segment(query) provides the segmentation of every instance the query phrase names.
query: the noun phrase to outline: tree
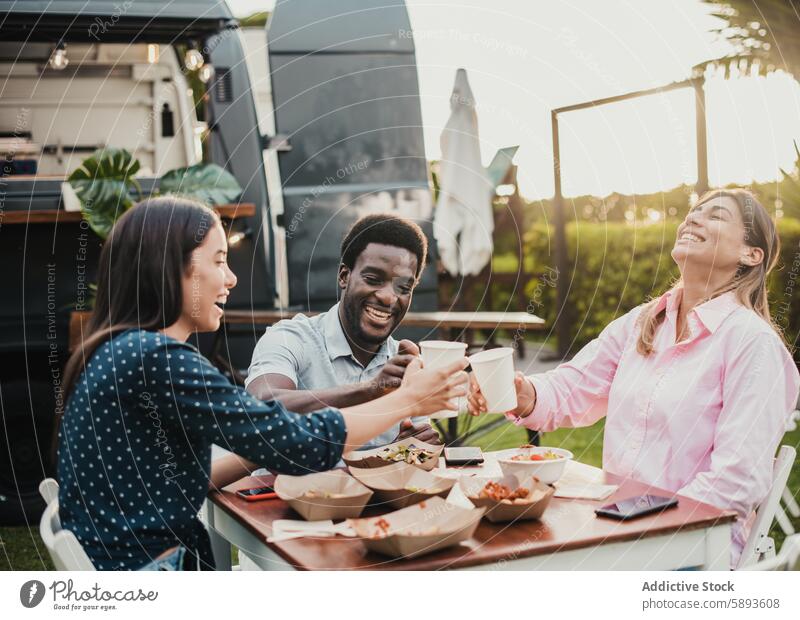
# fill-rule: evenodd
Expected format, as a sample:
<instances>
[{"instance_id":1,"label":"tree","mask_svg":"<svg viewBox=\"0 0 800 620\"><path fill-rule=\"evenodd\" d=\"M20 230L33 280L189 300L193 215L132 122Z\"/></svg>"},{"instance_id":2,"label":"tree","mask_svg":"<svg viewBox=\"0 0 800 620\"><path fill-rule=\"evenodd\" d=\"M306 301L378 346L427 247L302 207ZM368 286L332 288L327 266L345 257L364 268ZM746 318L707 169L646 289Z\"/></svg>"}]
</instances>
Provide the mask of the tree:
<instances>
[{"instance_id":1,"label":"tree","mask_svg":"<svg viewBox=\"0 0 800 620\"><path fill-rule=\"evenodd\" d=\"M796 0L729 0L725 2L719 2L715 0L702 0L706 3L714 6L713 15L725 21L725 26L714 31L726 39L734 46L734 52L729 56L700 64L701 68L707 65L718 65L726 68L726 77L730 68L737 67L743 74L755 70L762 75L781 69L800 79L800 3Z\"/></svg>"}]
</instances>

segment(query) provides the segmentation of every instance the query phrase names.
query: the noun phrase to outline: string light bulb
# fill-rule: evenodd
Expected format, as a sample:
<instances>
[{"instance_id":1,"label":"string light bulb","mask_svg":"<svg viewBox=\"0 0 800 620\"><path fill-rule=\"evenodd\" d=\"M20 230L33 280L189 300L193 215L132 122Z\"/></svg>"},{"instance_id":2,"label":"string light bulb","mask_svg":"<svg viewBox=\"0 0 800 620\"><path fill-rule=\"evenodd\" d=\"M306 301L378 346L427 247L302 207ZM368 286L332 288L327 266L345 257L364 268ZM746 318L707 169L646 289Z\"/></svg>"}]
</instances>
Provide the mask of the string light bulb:
<instances>
[{"instance_id":1,"label":"string light bulb","mask_svg":"<svg viewBox=\"0 0 800 620\"><path fill-rule=\"evenodd\" d=\"M214 67L210 64L204 64L200 69L198 75L199 79L204 83L208 83L212 79L214 75Z\"/></svg>"},{"instance_id":2,"label":"string light bulb","mask_svg":"<svg viewBox=\"0 0 800 620\"><path fill-rule=\"evenodd\" d=\"M252 236L252 229L248 226L245 230L241 231L231 234L228 238L228 247L234 248L241 244L242 241Z\"/></svg>"},{"instance_id":3,"label":"string light bulb","mask_svg":"<svg viewBox=\"0 0 800 620\"><path fill-rule=\"evenodd\" d=\"M184 61L185 67L190 71L194 71L203 67L205 61L202 54L198 49L190 48L185 52Z\"/></svg>"}]
</instances>

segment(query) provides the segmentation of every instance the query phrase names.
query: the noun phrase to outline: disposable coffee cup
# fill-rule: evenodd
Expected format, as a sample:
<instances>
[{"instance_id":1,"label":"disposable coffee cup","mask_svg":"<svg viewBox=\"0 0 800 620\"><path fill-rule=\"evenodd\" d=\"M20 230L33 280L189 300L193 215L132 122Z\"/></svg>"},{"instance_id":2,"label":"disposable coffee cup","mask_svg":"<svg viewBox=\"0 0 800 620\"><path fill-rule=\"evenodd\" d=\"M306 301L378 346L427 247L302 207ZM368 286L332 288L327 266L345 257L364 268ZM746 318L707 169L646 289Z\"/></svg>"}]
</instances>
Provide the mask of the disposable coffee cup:
<instances>
[{"instance_id":1,"label":"disposable coffee cup","mask_svg":"<svg viewBox=\"0 0 800 620\"><path fill-rule=\"evenodd\" d=\"M506 347L487 350L478 353L469 357L470 364L478 384L487 404L487 408L490 413L503 413L517 408L517 397L514 382L515 373L513 359L514 349Z\"/></svg>"},{"instance_id":2,"label":"disposable coffee cup","mask_svg":"<svg viewBox=\"0 0 800 620\"><path fill-rule=\"evenodd\" d=\"M466 352L467 344L459 342L439 341L425 341L420 343L422 360L425 368L432 369L436 369L444 367L464 358ZM451 401L457 405L458 411L444 410L435 413L430 416L431 419L437 419L457 417L458 414L466 405L463 398L456 398Z\"/></svg>"}]
</instances>

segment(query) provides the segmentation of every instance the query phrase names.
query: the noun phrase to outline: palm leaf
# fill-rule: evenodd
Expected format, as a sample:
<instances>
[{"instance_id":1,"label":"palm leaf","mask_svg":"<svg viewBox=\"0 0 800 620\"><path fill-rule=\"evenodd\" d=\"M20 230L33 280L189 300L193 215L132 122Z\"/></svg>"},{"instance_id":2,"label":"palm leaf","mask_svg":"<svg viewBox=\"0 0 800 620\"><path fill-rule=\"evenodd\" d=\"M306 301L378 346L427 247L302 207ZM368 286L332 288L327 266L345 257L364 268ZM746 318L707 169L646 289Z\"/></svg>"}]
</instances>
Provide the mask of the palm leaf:
<instances>
[{"instance_id":1,"label":"palm leaf","mask_svg":"<svg viewBox=\"0 0 800 620\"><path fill-rule=\"evenodd\" d=\"M82 162L80 167L73 172L68 179L81 202L83 216L98 236L105 239L119 216L134 204L129 195L132 187L140 194L141 190L134 176L141 166L138 161L128 150L107 148L98 150Z\"/></svg>"},{"instance_id":2,"label":"palm leaf","mask_svg":"<svg viewBox=\"0 0 800 620\"><path fill-rule=\"evenodd\" d=\"M191 166L172 170L164 174L159 183L159 191L163 194L176 194L195 199L210 205L228 204L236 200L242 194L242 189L235 177L217 164L198 164Z\"/></svg>"}]
</instances>

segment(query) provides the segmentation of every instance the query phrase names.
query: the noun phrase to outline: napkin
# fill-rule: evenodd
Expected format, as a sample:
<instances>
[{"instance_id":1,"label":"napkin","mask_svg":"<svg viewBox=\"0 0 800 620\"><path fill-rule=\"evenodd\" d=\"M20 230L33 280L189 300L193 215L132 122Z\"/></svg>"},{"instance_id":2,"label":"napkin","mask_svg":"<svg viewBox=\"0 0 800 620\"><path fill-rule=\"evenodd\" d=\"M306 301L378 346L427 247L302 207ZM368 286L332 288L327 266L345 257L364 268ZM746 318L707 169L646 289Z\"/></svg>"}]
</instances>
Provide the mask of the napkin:
<instances>
[{"instance_id":1,"label":"napkin","mask_svg":"<svg viewBox=\"0 0 800 620\"><path fill-rule=\"evenodd\" d=\"M272 525L272 535L266 540L271 543L305 537L331 537L337 534L350 537L355 536L355 533L345 520L337 525L331 520L314 521L294 520L283 519L274 521Z\"/></svg>"},{"instance_id":2,"label":"napkin","mask_svg":"<svg viewBox=\"0 0 800 620\"><path fill-rule=\"evenodd\" d=\"M618 485L612 485L585 483L575 483L565 484L558 482L555 484L556 490L553 497L575 499L598 500L605 499L618 489Z\"/></svg>"}]
</instances>

